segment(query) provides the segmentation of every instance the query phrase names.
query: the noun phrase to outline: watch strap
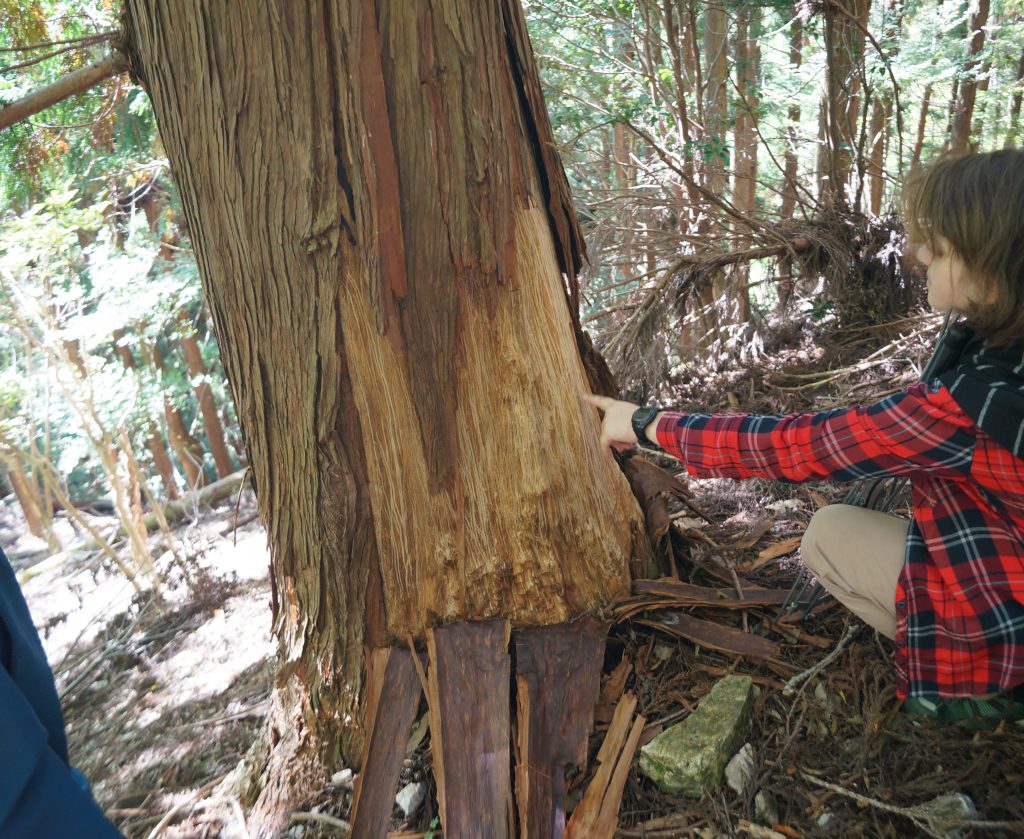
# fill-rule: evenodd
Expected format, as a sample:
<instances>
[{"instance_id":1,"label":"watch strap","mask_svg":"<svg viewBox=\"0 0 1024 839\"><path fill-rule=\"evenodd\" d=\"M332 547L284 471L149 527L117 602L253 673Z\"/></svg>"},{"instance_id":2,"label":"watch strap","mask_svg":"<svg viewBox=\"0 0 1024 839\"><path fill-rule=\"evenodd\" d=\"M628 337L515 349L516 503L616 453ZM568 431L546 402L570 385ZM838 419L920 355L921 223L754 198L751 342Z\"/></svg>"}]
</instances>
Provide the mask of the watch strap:
<instances>
[{"instance_id":1,"label":"watch strap","mask_svg":"<svg viewBox=\"0 0 1024 839\"><path fill-rule=\"evenodd\" d=\"M634 411L631 420L632 428L639 442L646 445L654 445L649 439L646 434L646 429L658 414L660 409L656 407L647 406L643 406Z\"/></svg>"}]
</instances>

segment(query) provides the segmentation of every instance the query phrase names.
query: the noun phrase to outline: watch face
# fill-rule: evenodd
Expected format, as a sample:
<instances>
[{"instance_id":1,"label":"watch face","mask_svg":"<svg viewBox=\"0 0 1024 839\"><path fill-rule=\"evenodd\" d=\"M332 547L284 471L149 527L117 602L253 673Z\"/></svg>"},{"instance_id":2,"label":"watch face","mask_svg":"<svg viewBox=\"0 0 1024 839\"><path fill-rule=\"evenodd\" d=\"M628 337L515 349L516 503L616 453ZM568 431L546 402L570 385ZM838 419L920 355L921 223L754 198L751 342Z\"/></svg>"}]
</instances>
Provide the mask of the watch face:
<instances>
[{"instance_id":1,"label":"watch face","mask_svg":"<svg viewBox=\"0 0 1024 839\"><path fill-rule=\"evenodd\" d=\"M637 438L643 440L645 437L645 431L647 427L657 414L659 409L651 407L643 407L634 412L632 419L632 425Z\"/></svg>"}]
</instances>

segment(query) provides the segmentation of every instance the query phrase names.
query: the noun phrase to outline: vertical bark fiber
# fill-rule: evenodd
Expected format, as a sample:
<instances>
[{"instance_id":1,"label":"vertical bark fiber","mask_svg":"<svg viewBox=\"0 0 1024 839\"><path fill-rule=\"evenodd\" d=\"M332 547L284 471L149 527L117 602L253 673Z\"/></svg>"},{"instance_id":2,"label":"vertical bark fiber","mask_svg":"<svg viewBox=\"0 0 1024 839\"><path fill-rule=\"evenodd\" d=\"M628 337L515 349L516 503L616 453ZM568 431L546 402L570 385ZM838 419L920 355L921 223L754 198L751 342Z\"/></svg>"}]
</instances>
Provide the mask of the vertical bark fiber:
<instances>
[{"instance_id":1,"label":"vertical bark fiber","mask_svg":"<svg viewBox=\"0 0 1024 839\"><path fill-rule=\"evenodd\" d=\"M401 0L252 0L211 6L198 0L128 0L126 20L134 72L147 85L182 198L246 444L273 560L274 609L281 652L276 735L326 761L357 748L362 645L422 636L429 626L460 619L504 618L519 624L551 624L600 607L626 589L628 561L647 551L636 506L623 477L597 447L597 416L577 398L586 385L560 275L566 270L572 289L582 247L563 172L556 158L520 10L515 0L405 2Z\"/></svg>"}]
</instances>

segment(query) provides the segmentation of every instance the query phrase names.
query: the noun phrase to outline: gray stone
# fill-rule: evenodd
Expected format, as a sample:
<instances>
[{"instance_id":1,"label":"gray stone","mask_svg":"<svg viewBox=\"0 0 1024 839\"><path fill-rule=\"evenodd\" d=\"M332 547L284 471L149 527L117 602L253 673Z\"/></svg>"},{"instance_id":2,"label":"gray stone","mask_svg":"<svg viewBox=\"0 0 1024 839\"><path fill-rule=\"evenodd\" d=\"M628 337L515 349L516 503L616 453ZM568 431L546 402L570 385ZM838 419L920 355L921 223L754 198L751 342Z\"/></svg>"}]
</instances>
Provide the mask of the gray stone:
<instances>
[{"instance_id":1,"label":"gray stone","mask_svg":"<svg viewBox=\"0 0 1024 839\"><path fill-rule=\"evenodd\" d=\"M400 790L396 796L396 803L402 811L406 818L411 817L422 804L425 799L427 788L426 782L414 782L407 785Z\"/></svg>"},{"instance_id":2,"label":"gray stone","mask_svg":"<svg viewBox=\"0 0 1024 839\"><path fill-rule=\"evenodd\" d=\"M965 827L957 822L975 820L978 816L976 808L970 797L961 793L954 793L940 796L919 806L919 810L934 833L947 839L958 839L964 835Z\"/></svg>"},{"instance_id":3,"label":"gray stone","mask_svg":"<svg viewBox=\"0 0 1024 839\"><path fill-rule=\"evenodd\" d=\"M640 769L667 794L699 798L704 792L721 786L726 764L743 741L749 722L752 699L752 683L749 677L732 674L719 681L689 717L664 731L641 749Z\"/></svg>"},{"instance_id":4,"label":"gray stone","mask_svg":"<svg viewBox=\"0 0 1024 839\"><path fill-rule=\"evenodd\" d=\"M332 775L331 782L333 785L347 788L352 788L354 775L352 768L346 768L337 772Z\"/></svg>"},{"instance_id":5,"label":"gray stone","mask_svg":"<svg viewBox=\"0 0 1024 839\"><path fill-rule=\"evenodd\" d=\"M745 795L751 787L755 778L755 770L753 746L746 742L725 767L725 779L728 786L740 795Z\"/></svg>"},{"instance_id":6,"label":"gray stone","mask_svg":"<svg viewBox=\"0 0 1024 839\"><path fill-rule=\"evenodd\" d=\"M820 815L816 821L818 828L822 830L828 830L834 826L835 826L838 820L835 814L826 810Z\"/></svg>"},{"instance_id":7,"label":"gray stone","mask_svg":"<svg viewBox=\"0 0 1024 839\"><path fill-rule=\"evenodd\" d=\"M770 794L760 790L756 795L754 801L756 819L763 824L772 825L779 822L779 814L777 805L773 798Z\"/></svg>"}]
</instances>

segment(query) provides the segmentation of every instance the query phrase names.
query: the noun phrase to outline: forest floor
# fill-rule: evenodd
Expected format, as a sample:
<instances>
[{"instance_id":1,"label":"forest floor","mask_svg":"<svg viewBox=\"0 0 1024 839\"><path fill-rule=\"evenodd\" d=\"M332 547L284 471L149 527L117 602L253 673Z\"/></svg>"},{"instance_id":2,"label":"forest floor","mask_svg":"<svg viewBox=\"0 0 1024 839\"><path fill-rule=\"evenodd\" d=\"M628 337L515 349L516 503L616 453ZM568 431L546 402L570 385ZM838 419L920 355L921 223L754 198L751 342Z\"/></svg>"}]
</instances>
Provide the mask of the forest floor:
<instances>
[{"instance_id":1,"label":"forest floor","mask_svg":"<svg viewBox=\"0 0 1024 839\"><path fill-rule=\"evenodd\" d=\"M759 688L747 741L752 745L753 780L741 794L727 786L698 800L664 796L634 767L625 786L619 837L794 837L1024 836L1024 728L1010 725L981 733L915 721L898 710L888 642L828 600L804 619L779 622L772 611L751 609L733 621L780 644L778 660L765 662L701 648L634 620L614 626L606 655L605 686L627 675L614 692L633 691L648 725L644 740L686 715L725 672L749 673ZM228 502L175 531L188 563L161 558L169 579L160 595L138 592L95 554L79 554L28 579L23 586L62 691L73 761L91 779L98 801L129 839L249 836L242 801L213 791L238 765L263 728L273 671L266 537L257 521L232 531L233 519L245 520L255 502L245 491L238 511ZM837 342L804 324L766 353L715 373L682 372L661 402L693 410L789 411L871 401L913 381L938 327L935 319L916 318L861 332L844 331ZM764 587L787 590L796 576L798 539L815 509L843 496L839 485L784 485L758 481L686 481L709 522L680 515L671 526L680 577L685 581L721 586L721 574L741 569L743 580ZM5 505L0 505L0 540L18 571L31 568L45 556ZM968 796L977 810L976 822L960 831L930 819L922 805L951 792ZM351 778L335 776L308 805L308 813L345 819L351 800ZM408 820L396 809L393 828L421 836L435 823L436 801L430 796ZM429 782L429 737L418 737L400 783ZM313 814L290 830L306 839L344 834ZM820 663L845 638L847 643L833 660L789 694L783 691L785 680ZM570 782L570 809L592 775L592 766ZM594 756L607 726L601 713L591 744Z\"/></svg>"}]
</instances>

